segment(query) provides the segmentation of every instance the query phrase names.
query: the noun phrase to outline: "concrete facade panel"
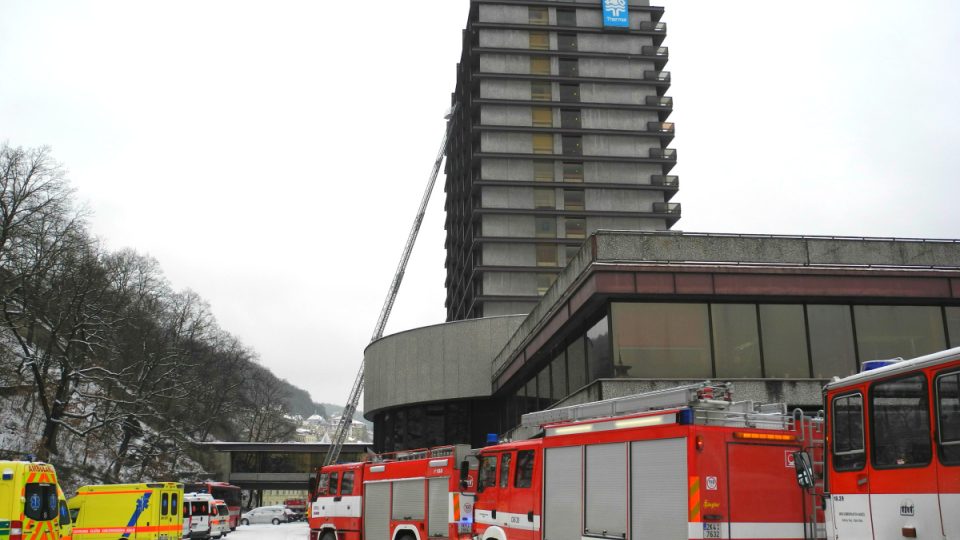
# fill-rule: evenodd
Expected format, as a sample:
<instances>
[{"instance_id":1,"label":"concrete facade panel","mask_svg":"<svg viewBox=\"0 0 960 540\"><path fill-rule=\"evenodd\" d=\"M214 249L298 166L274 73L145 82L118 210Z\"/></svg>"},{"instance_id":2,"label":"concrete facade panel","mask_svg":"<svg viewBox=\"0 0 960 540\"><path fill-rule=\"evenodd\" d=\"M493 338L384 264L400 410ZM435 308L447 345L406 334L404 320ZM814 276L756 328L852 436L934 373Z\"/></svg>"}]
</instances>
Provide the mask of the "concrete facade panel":
<instances>
[{"instance_id":1,"label":"concrete facade panel","mask_svg":"<svg viewBox=\"0 0 960 540\"><path fill-rule=\"evenodd\" d=\"M487 295L520 296L537 296L537 281L536 274L524 272L484 272L482 280L482 294Z\"/></svg>"},{"instance_id":2,"label":"concrete facade panel","mask_svg":"<svg viewBox=\"0 0 960 540\"><path fill-rule=\"evenodd\" d=\"M500 126L517 126L528 127L532 125L532 118L531 107L506 106L484 105L481 108L481 124L485 125Z\"/></svg>"},{"instance_id":3,"label":"concrete facade panel","mask_svg":"<svg viewBox=\"0 0 960 540\"><path fill-rule=\"evenodd\" d=\"M650 176L662 174L662 169L659 165L638 163L610 162L593 162L585 164L584 169L585 182L608 183L619 183L643 185L650 185Z\"/></svg>"},{"instance_id":4,"label":"concrete facade panel","mask_svg":"<svg viewBox=\"0 0 960 540\"><path fill-rule=\"evenodd\" d=\"M485 48L501 48L524 49L529 47L529 31L494 29L481 29L479 32L479 46Z\"/></svg>"},{"instance_id":5,"label":"concrete facade panel","mask_svg":"<svg viewBox=\"0 0 960 540\"><path fill-rule=\"evenodd\" d=\"M643 79L645 71L654 71L655 69L653 62L634 60L603 58L581 58L579 61L579 74L583 77L613 78L628 79Z\"/></svg>"},{"instance_id":6,"label":"concrete facade panel","mask_svg":"<svg viewBox=\"0 0 960 540\"><path fill-rule=\"evenodd\" d=\"M500 5L480 4L478 14L480 22L505 23L514 23L527 24L529 21L529 9L525 6L506 6Z\"/></svg>"},{"instance_id":7,"label":"concrete facade panel","mask_svg":"<svg viewBox=\"0 0 960 540\"><path fill-rule=\"evenodd\" d=\"M580 88L581 101L587 103L636 104L640 104L644 103L647 96L656 96L656 91L655 87L648 85L631 85L619 84L619 85L599 83L581 83Z\"/></svg>"},{"instance_id":8,"label":"concrete facade panel","mask_svg":"<svg viewBox=\"0 0 960 540\"><path fill-rule=\"evenodd\" d=\"M533 216L525 215L484 215L481 219L481 234L485 237L524 237L529 238L535 236L535 220Z\"/></svg>"},{"instance_id":9,"label":"concrete facade panel","mask_svg":"<svg viewBox=\"0 0 960 540\"><path fill-rule=\"evenodd\" d=\"M480 135L481 151L486 152L517 153L533 153L533 139L531 134L527 133L484 132Z\"/></svg>"},{"instance_id":10,"label":"concrete facade panel","mask_svg":"<svg viewBox=\"0 0 960 540\"><path fill-rule=\"evenodd\" d=\"M533 160L485 158L481 160L481 178L487 180L503 180L532 181L534 176Z\"/></svg>"},{"instance_id":11,"label":"concrete facade panel","mask_svg":"<svg viewBox=\"0 0 960 540\"><path fill-rule=\"evenodd\" d=\"M517 302L515 301L509 302L489 301L484 304L485 317L494 316L506 316L529 313L530 309L537 303L533 302Z\"/></svg>"},{"instance_id":12,"label":"concrete facade panel","mask_svg":"<svg viewBox=\"0 0 960 540\"><path fill-rule=\"evenodd\" d=\"M531 86L529 81L511 80L480 80L480 97L487 99L526 100L531 100Z\"/></svg>"},{"instance_id":13,"label":"concrete facade panel","mask_svg":"<svg viewBox=\"0 0 960 540\"><path fill-rule=\"evenodd\" d=\"M656 113L651 111L632 111L601 109L582 109L581 114L582 127L586 129L605 129L647 131L647 123L659 121Z\"/></svg>"},{"instance_id":14,"label":"concrete facade panel","mask_svg":"<svg viewBox=\"0 0 960 540\"><path fill-rule=\"evenodd\" d=\"M531 244L497 243L484 243L482 249L482 261L484 265L521 266L536 266L535 247Z\"/></svg>"},{"instance_id":15,"label":"concrete facade panel","mask_svg":"<svg viewBox=\"0 0 960 540\"><path fill-rule=\"evenodd\" d=\"M366 370L364 408L365 414L370 415L380 409L420 402L490 396L491 362L522 320L520 316L468 320L421 328L385 337L368 346L364 355Z\"/></svg>"},{"instance_id":16,"label":"concrete facade panel","mask_svg":"<svg viewBox=\"0 0 960 540\"><path fill-rule=\"evenodd\" d=\"M588 135L583 137L583 155L588 156L608 156L631 157L636 158L641 157L645 158L649 156L650 149L661 148L658 139L652 137L597 135Z\"/></svg>"},{"instance_id":17,"label":"concrete facade panel","mask_svg":"<svg viewBox=\"0 0 960 540\"><path fill-rule=\"evenodd\" d=\"M533 188L523 187L485 186L481 188L481 204L483 208L497 208L528 209L533 208L534 203L533 192Z\"/></svg>"},{"instance_id":18,"label":"concrete facade panel","mask_svg":"<svg viewBox=\"0 0 960 540\"><path fill-rule=\"evenodd\" d=\"M481 54L479 60L480 72L485 73L530 74L530 57L525 55Z\"/></svg>"},{"instance_id":19,"label":"concrete facade panel","mask_svg":"<svg viewBox=\"0 0 960 540\"><path fill-rule=\"evenodd\" d=\"M613 35L607 34L578 34L577 41L577 47L579 51L588 52L632 54L641 54L643 46L653 45L652 38L645 36Z\"/></svg>"},{"instance_id":20,"label":"concrete facade panel","mask_svg":"<svg viewBox=\"0 0 960 540\"><path fill-rule=\"evenodd\" d=\"M640 230L643 219L635 217L592 216L587 218L586 225L589 233L602 229L611 230Z\"/></svg>"},{"instance_id":21,"label":"concrete facade panel","mask_svg":"<svg viewBox=\"0 0 960 540\"><path fill-rule=\"evenodd\" d=\"M655 191L636 191L605 189L588 189L585 193L585 207L587 211L602 211L647 212L651 211L653 202L663 202L663 196L661 192Z\"/></svg>"}]
</instances>

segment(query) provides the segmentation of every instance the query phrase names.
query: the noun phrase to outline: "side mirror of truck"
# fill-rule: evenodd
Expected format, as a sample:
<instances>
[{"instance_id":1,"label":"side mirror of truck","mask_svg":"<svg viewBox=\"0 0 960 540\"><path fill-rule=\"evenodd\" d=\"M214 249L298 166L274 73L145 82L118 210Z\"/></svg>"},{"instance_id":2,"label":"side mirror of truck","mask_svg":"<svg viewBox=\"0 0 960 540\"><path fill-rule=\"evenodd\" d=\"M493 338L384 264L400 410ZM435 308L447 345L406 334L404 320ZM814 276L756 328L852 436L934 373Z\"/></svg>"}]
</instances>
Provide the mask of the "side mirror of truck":
<instances>
[{"instance_id":1,"label":"side mirror of truck","mask_svg":"<svg viewBox=\"0 0 960 540\"><path fill-rule=\"evenodd\" d=\"M811 459L807 453L802 451L792 452L798 485L804 489L812 489L815 485L814 474Z\"/></svg>"}]
</instances>

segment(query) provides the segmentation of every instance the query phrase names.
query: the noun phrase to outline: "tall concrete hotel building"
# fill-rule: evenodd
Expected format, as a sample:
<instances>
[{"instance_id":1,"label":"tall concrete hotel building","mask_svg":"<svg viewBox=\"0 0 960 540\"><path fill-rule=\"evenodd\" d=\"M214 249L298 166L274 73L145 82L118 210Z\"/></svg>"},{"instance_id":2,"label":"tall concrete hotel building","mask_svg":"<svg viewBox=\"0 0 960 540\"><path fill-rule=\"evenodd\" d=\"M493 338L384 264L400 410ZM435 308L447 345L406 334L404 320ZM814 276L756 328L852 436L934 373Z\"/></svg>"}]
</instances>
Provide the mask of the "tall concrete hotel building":
<instances>
[{"instance_id":1,"label":"tall concrete hotel building","mask_svg":"<svg viewBox=\"0 0 960 540\"><path fill-rule=\"evenodd\" d=\"M646 1L606 0L471 0L452 102L446 171L446 305L448 321L530 312L589 235L599 229L634 230L668 230L680 217L680 204L670 202L678 188L678 178L669 174L676 161L676 151L669 148L675 128L668 120L673 100L666 95L670 85L662 7L649 6Z\"/></svg>"}]
</instances>

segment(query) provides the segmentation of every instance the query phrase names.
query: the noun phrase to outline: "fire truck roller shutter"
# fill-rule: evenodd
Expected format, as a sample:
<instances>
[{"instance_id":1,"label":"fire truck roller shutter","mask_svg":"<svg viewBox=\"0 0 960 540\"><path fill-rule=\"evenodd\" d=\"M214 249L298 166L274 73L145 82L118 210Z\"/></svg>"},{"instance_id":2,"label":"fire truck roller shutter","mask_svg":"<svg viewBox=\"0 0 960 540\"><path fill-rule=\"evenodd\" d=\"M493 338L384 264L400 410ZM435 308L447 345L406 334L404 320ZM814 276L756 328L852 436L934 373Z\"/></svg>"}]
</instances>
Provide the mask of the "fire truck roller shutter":
<instances>
[{"instance_id":1,"label":"fire truck roller shutter","mask_svg":"<svg viewBox=\"0 0 960 540\"><path fill-rule=\"evenodd\" d=\"M586 445L585 496L584 534L592 536L596 535L612 538L625 538L627 518L626 500L627 484L627 447L624 443Z\"/></svg>"},{"instance_id":2,"label":"fire truck roller shutter","mask_svg":"<svg viewBox=\"0 0 960 540\"><path fill-rule=\"evenodd\" d=\"M390 511L390 482L374 482L364 484L364 532L367 539L385 540L389 539Z\"/></svg>"},{"instance_id":3,"label":"fire truck roller shutter","mask_svg":"<svg viewBox=\"0 0 960 540\"><path fill-rule=\"evenodd\" d=\"M582 447L549 448L545 450L544 480L544 491L543 540L579 540L583 537L581 533L582 499Z\"/></svg>"},{"instance_id":4,"label":"fire truck roller shutter","mask_svg":"<svg viewBox=\"0 0 960 540\"><path fill-rule=\"evenodd\" d=\"M424 520L425 507L424 494L424 478L393 481L393 497L392 520Z\"/></svg>"},{"instance_id":5,"label":"fire truck roller shutter","mask_svg":"<svg viewBox=\"0 0 960 540\"><path fill-rule=\"evenodd\" d=\"M675 438L631 442L631 539L688 538L688 500L687 447L686 438Z\"/></svg>"},{"instance_id":6,"label":"fire truck roller shutter","mask_svg":"<svg viewBox=\"0 0 960 540\"><path fill-rule=\"evenodd\" d=\"M432 537L447 537L449 534L449 489L448 487L450 482L449 477L443 477L439 478L429 478L428 483L429 499L428 534Z\"/></svg>"}]
</instances>

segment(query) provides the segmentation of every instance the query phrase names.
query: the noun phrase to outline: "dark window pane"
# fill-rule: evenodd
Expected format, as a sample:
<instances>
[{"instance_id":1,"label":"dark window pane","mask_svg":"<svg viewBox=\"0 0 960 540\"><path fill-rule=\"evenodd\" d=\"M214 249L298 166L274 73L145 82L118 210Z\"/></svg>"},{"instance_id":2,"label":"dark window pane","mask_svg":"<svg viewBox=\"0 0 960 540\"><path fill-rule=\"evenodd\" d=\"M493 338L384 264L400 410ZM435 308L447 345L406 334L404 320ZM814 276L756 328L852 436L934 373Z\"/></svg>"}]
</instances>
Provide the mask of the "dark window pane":
<instances>
[{"instance_id":1,"label":"dark window pane","mask_svg":"<svg viewBox=\"0 0 960 540\"><path fill-rule=\"evenodd\" d=\"M60 525L68 525L72 523L69 509L64 501L60 501L59 505L59 509ZM176 509L174 506L173 514L176 515ZM176 495L173 495L175 500Z\"/></svg>"},{"instance_id":2,"label":"dark window pane","mask_svg":"<svg viewBox=\"0 0 960 540\"><path fill-rule=\"evenodd\" d=\"M57 496L56 488L56 484L36 483L27 483L24 488L23 495L23 514L28 518L35 521L49 521L55 519L59 513L59 500Z\"/></svg>"},{"instance_id":3,"label":"dark window pane","mask_svg":"<svg viewBox=\"0 0 960 540\"><path fill-rule=\"evenodd\" d=\"M911 358L946 349L943 321L940 308L932 306L854 306L857 339L861 362L874 359L885 359L898 357Z\"/></svg>"},{"instance_id":4,"label":"dark window pane","mask_svg":"<svg viewBox=\"0 0 960 540\"><path fill-rule=\"evenodd\" d=\"M178 494L175 493L171 495L171 515L177 515L179 509L179 505Z\"/></svg>"},{"instance_id":5,"label":"dark window pane","mask_svg":"<svg viewBox=\"0 0 960 540\"><path fill-rule=\"evenodd\" d=\"M859 470L863 468L865 464L864 435L863 424L863 403L861 394L839 396L833 400L831 408L831 420L833 428L832 462L835 470L842 471Z\"/></svg>"},{"instance_id":6,"label":"dark window pane","mask_svg":"<svg viewBox=\"0 0 960 540\"><path fill-rule=\"evenodd\" d=\"M769 378L810 378L810 373L803 308L801 305L760 305L760 322L765 376Z\"/></svg>"},{"instance_id":7,"label":"dark window pane","mask_svg":"<svg viewBox=\"0 0 960 540\"><path fill-rule=\"evenodd\" d=\"M706 304L628 303L612 303L614 367L614 377L625 377L708 378L712 376L707 309Z\"/></svg>"},{"instance_id":8,"label":"dark window pane","mask_svg":"<svg viewBox=\"0 0 960 540\"><path fill-rule=\"evenodd\" d=\"M563 174L563 182L584 182L584 167L582 163L574 162L565 162L562 164Z\"/></svg>"},{"instance_id":9,"label":"dark window pane","mask_svg":"<svg viewBox=\"0 0 960 540\"><path fill-rule=\"evenodd\" d=\"M604 317L586 332L586 348L589 382L601 378L613 377L613 366L611 354L611 341L609 333L607 317Z\"/></svg>"},{"instance_id":10,"label":"dark window pane","mask_svg":"<svg viewBox=\"0 0 960 540\"><path fill-rule=\"evenodd\" d=\"M755 304L712 304L711 309L717 377L726 378L757 378L762 377Z\"/></svg>"},{"instance_id":11,"label":"dark window pane","mask_svg":"<svg viewBox=\"0 0 960 540\"><path fill-rule=\"evenodd\" d=\"M582 137L578 136L562 136L562 151L564 155L580 156L583 152L583 144Z\"/></svg>"},{"instance_id":12,"label":"dark window pane","mask_svg":"<svg viewBox=\"0 0 960 540\"><path fill-rule=\"evenodd\" d=\"M582 211L585 209L585 191L580 189L563 189L563 201L565 210Z\"/></svg>"},{"instance_id":13,"label":"dark window pane","mask_svg":"<svg viewBox=\"0 0 960 540\"><path fill-rule=\"evenodd\" d=\"M569 392L572 393L577 391L588 383L588 377L586 365L585 346L585 340L581 337L569 345L566 350L566 356L569 380Z\"/></svg>"},{"instance_id":14,"label":"dark window pane","mask_svg":"<svg viewBox=\"0 0 960 540\"><path fill-rule=\"evenodd\" d=\"M872 462L875 467L883 468L908 467L929 464L931 456L928 392L924 374L915 374L907 377L875 383L870 390L870 407L872 450Z\"/></svg>"},{"instance_id":15,"label":"dark window pane","mask_svg":"<svg viewBox=\"0 0 960 540\"><path fill-rule=\"evenodd\" d=\"M580 110L576 109L561 109L561 127L567 129L578 129L582 127L582 115Z\"/></svg>"},{"instance_id":16,"label":"dark window pane","mask_svg":"<svg viewBox=\"0 0 960 540\"><path fill-rule=\"evenodd\" d=\"M537 391L537 380L535 376L526 383L526 399L525 412L534 412L539 410L537 399L538 392Z\"/></svg>"},{"instance_id":17,"label":"dark window pane","mask_svg":"<svg viewBox=\"0 0 960 540\"><path fill-rule=\"evenodd\" d=\"M551 365L552 391L552 396L553 400L560 400L564 398L568 395L566 370L566 355L561 352L553 361Z\"/></svg>"},{"instance_id":18,"label":"dark window pane","mask_svg":"<svg viewBox=\"0 0 960 540\"><path fill-rule=\"evenodd\" d=\"M528 7L528 20L530 24L545 25L549 24L548 9L545 7Z\"/></svg>"},{"instance_id":19,"label":"dark window pane","mask_svg":"<svg viewBox=\"0 0 960 540\"><path fill-rule=\"evenodd\" d=\"M850 307L845 305L807 305L807 315L814 377L827 379L836 376L844 377L856 373L857 367Z\"/></svg>"},{"instance_id":20,"label":"dark window pane","mask_svg":"<svg viewBox=\"0 0 960 540\"><path fill-rule=\"evenodd\" d=\"M574 59L561 58L559 61L559 75L563 77L575 77L579 76L579 69L578 60Z\"/></svg>"},{"instance_id":21,"label":"dark window pane","mask_svg":"<svg viewBox=\"0 0 960 540\"><path fill-rule=\"evenodd\" d=\"M354 479L354 471L345 471L343 476L340 495L353 495Z\"/></svg>"},{"instance_id":22,"label":"dark window pane","mask_svg":"<svg viewBox=\"0 0 960 540\"><path fill-rule=\"evenodd\" d=\"M538 400L538 409L545 409L554 401L551 399L552 393L550 387L551 383L550 374L550 365L548 364L537 374Z\"/></svg>"},{"instance_id":23,"label":"dark window pane","mask_svg":"<svg viewBox=\"0 0 960 540\"><path fill-rule=\"evenodd\" d=\"M515 483L514 486L518 488L528 488L531 486L534 466L534 451L530 450L526 450L517 452L518 457L516 467Z\"/></svg>"},{"instance_id":24,"label":"dark window pane","mask_svg":"<svg viewBox=\"0 0 960 540\"><path fill-rule=\"evenodd\" d=\"M948 374L942 375L937 378L937 409L939 428L939 444L941 460L944 464L953 465L960 465L960 371Z\"/></svg>"},{"instance_id":25,"label":"dark window pane","mask_svg":"<svg viewBox=\"0 0 960 540\"><path fill-rule=\"evenodd\" d=\"M537 181L552 182L554 179L555 170L554 169L554 162L550 161L533 161L534 176L534 180Z\"/></svg>"},{"instance_id":26,"label":"dark window pane","mask_svg":"<svg viewBox=\"0 0 960 540\"><path fill-rule=\"evenodd\" d=\"M556 217L535 217L535 234L537 238L557 238L556 221ZM554 254L549 259L555 262L556 255ZM555 251L554 246L549 247Z\"/></svg>"},{"instance_id":27,"label":"dark window pane","mask_svg":"<svg viewBox=\"0 0 960 540\"><path fill-rule=\"evenodd\" d=\"M580 86L577 84L560 84L560 100L564 102L580 102Z\"/></svg>"},{"instance_id":28,"label":"dark window pane","mask_svg":"<svg viewBox=\"0 0 960 540\"><path fill-rule=\"evenodd\" d=\"M568 9L556 9L557 21L557 25L562 26L566 26L570 27L577 26L576 10Z\"/></svg>"},{"instance_id":29,"label":"dark window pane","mask_svg":"<svg viewBox=\"0 0 960 540\"><path fill-rule=\"evenodd\" d=\"M578 51L578 39L576 34L559 33L557 39L558 50L563 51Z\"/></svg>"},{"instance_id":30,"label":"dark window pane","mask_svg":"<svg viewBox=\"0 0 960 540\"><path fill-rule=\"evenodd\" d=\"M586 232L586 220L583 218L565 218L564 220L565 238L571 238L575 239L580 238L585 238Z\"/></svg>"},{"instance_id":31,"label":"dark window pane","mask_svg":"<svg viewBox=\"0 0 960 540\"><path fill-rule=\"evenodd\" d=\"M161 496L161 515L164 516L168 515L169 511L169 495L164 492Z\"/></svg>"},{"instance_id":32,"label":"dark window pane","mask_svg":"<svg viewBox=\"0 0 960 540\"><path fill-rule=\"evenodd\" d=\"M500 478L499 483L499 487L504 488L508 487L509 479L509 474L511 458L512 454L508 453L504 453L501 457L500 464L499 476Z\"/></svg>"},{"instance_id":33,"label":"dark window pane","mask_svg":"<svg viewBox=\"0 0 960 540\"><path fill-rule=\"evenodd\" d=\"M330 495L337 495L339 486L339 472L333 472L330 474L329 491Z\"/></svg>"},{"instance_id":34,"label":"dark window pane","mask_svg":"<svg viewBox=\"0 0 960 540\"><path fill-rule=\"evenodd\" d=\"M329 495L329 473L323 473L320 477L318 484L317 493L320 495Z\"/></svg>"},{"instance_id":35,"label":"dark window pane","mask_svg":"<svg viewBox=\"0 0 960 540\"><path fill-rule=\"evenodd\" d=\"M960 307L946 307L945 309L947 328L949 335L950 348L956 347L960 347Z\"/></svg>"}]
</instances>

